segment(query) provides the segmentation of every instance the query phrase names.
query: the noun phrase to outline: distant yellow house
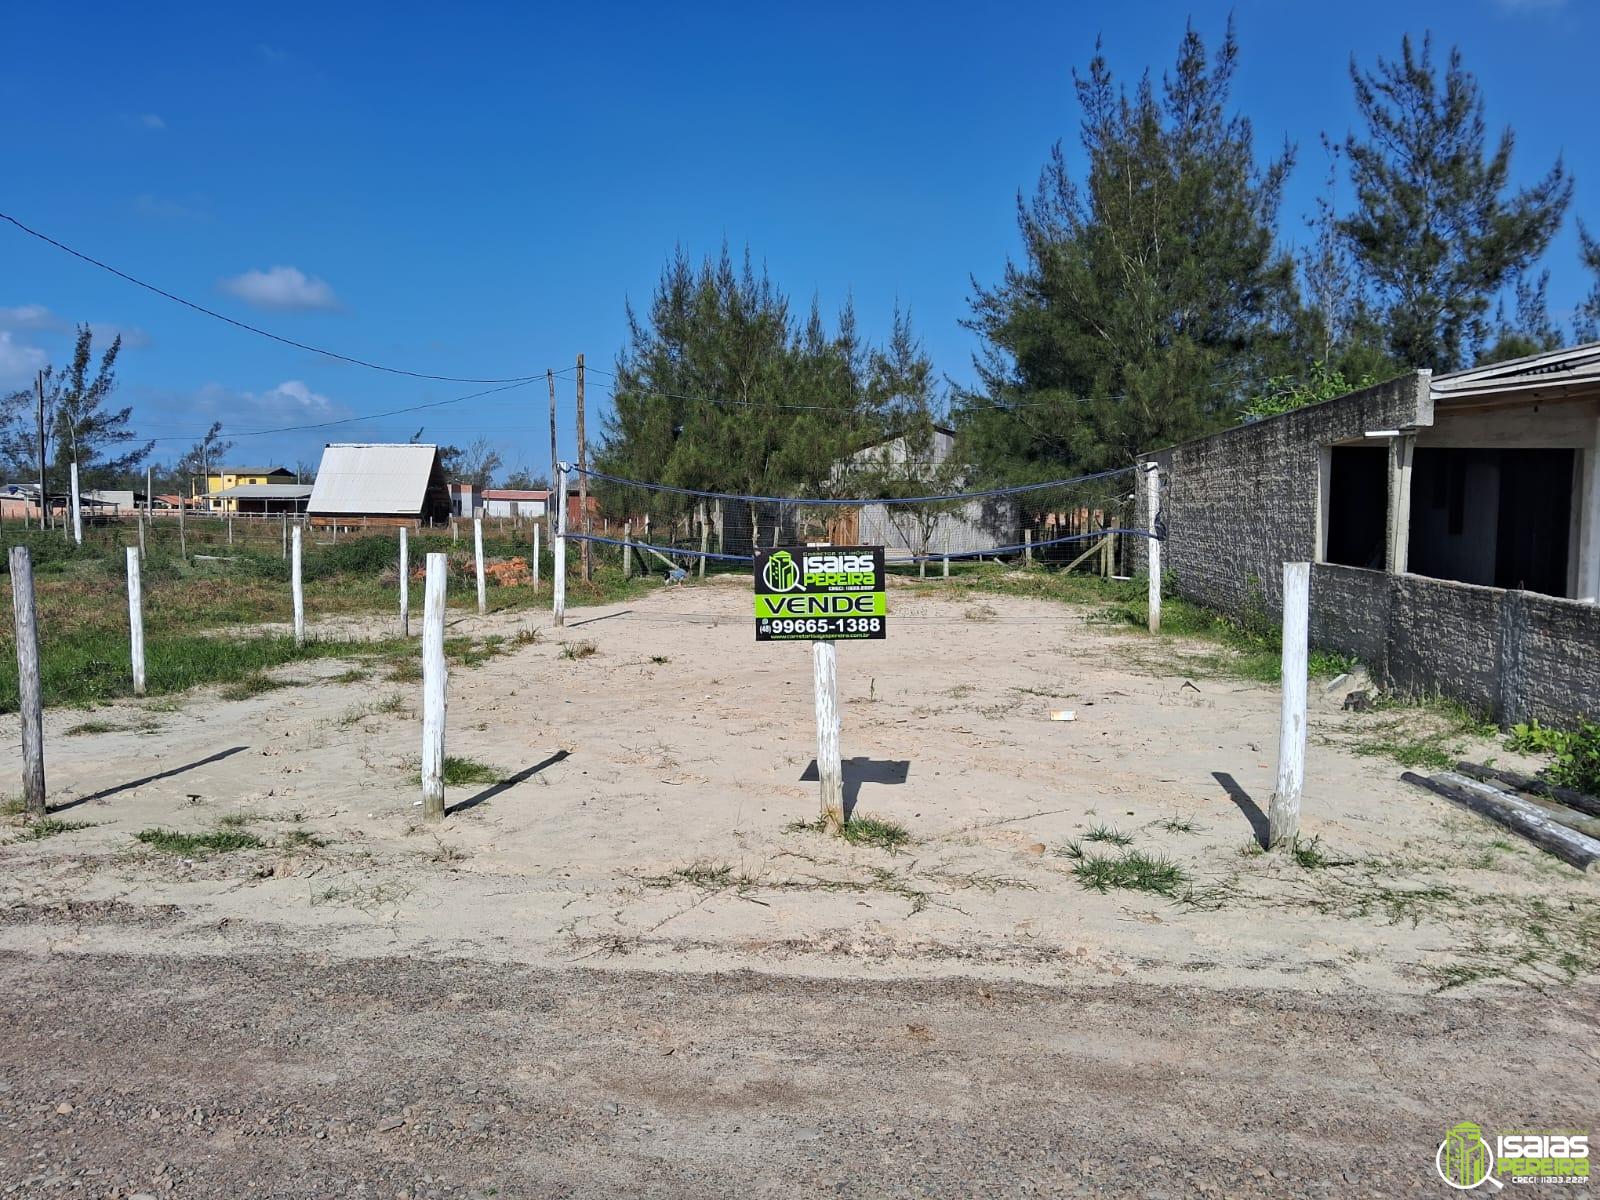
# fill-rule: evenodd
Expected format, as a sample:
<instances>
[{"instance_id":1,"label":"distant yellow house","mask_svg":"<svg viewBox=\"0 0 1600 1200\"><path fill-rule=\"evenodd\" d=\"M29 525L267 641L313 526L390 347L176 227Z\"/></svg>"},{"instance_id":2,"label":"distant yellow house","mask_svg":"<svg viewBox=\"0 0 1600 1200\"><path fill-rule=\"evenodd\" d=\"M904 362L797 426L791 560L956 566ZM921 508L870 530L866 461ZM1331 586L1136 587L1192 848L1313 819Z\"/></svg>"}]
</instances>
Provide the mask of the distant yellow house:
<instances>
[{"instance_id":1,"label":"distant yellow house","mask_svg":"<svg viewBox=\"0 0 1600 1200\"><path fill-rule=\"evenodd\" d=\"M295 472L282 467L244 466L218 468L191 482L191 496L211 511L226 512L240 511L238 495L218 495L242 486L263 485L292 485L298 482ZM307 495L311 485L306 485Z\"/></svg>"}]
</instances>

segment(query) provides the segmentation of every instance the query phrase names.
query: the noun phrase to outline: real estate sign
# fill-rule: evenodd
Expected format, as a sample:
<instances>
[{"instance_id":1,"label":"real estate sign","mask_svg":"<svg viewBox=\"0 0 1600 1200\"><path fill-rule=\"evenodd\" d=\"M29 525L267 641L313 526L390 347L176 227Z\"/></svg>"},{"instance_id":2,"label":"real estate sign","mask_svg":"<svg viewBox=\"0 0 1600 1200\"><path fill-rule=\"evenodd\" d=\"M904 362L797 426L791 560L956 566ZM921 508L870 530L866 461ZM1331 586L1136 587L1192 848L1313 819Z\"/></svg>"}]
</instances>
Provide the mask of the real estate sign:
<instances>
[{"instance_id":1,"label":"real estate sign","mask_svg":"<svg viewBox=\"0 0 1600 1200\"><path fill-rule=\"evenodd\" d=\"M793 547L756 550L754 586L757 641L822 640L873 640L887 637L884 553L880 547Z\"/></svg>"}]
</instances>

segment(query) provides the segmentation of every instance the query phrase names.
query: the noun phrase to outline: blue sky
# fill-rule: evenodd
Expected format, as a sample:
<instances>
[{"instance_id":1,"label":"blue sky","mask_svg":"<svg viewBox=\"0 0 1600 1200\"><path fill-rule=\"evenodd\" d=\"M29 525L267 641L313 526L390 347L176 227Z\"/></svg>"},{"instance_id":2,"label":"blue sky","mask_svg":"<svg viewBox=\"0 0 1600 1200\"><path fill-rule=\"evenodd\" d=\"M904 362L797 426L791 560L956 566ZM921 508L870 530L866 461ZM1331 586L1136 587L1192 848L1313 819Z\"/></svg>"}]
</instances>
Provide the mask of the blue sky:
<instances>
[{"instance_id":1,"label":"blue sky","mask_svg":"<svg viewBox=\"0 0 1600 1200\"><path fill-rule=\"evenodd\" d=\"M1088 62L1097 35L1122 79L1169 68L1188 19L1215 46L1231 8L1193 3L1080 4L526 5L346 3L14 6L8 10L0 121L9 167L0 184L0 212L168 291L294 340L424 374L496 379L557 372L562 454L573 452L573 361L609 371L625 338L624 299L643 307L676 244L696 257L746 245L802 309L814 294L830 317L851 296L864 334L881 340L897 303L908 308L941 374L969 383L974 339L960 328L974 277L992 283L1017 249L1013 207L1059 138L1076 147L1071 70ZM544 384L387 418L371 415L454 399L482 387L377 373L259 338L142 291L0 223L0 390L23 386L42 362L64 360L75 321L125 334L118 398L168 461L221 419L236 462L314 463L327 440L495 441L508 465L548 470L548 394ZM1484 91L1491 130L1516 129L1515 175L1530 182L1562 154L1577 183L1574 209L1549 258L1552 308L1563 319L1589 286L1577 265L1574 214L1600 231L1600 157L1590 82L1600 8L1593 0L1469 0L1308 5L1294 0L1240 0L1232 7L1242 51L1233 100L1252 120L1263 156L1290 139L1300 148L1280 234L1296 241L1326 173L1318 134L1343 135L1355 119L1347 64L1397 56L1402 33L1433 32L1438 55L1457 44ZM587 393L594 429L606 404L608 376L593 372ZM360 422L268 433L354 417Z\"/></svg>"}]
</instances>

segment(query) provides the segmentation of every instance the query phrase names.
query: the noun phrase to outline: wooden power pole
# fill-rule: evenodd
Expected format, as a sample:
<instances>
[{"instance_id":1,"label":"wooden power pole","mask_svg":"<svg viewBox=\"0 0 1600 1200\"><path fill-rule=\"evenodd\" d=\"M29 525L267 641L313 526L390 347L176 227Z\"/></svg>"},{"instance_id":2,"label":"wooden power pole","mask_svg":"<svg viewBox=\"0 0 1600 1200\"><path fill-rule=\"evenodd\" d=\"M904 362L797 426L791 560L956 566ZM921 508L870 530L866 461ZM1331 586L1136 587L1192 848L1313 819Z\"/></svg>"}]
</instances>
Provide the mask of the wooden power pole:
<instances>
[{"instance_id":1,"label":"wooden power pole","mask_svg":"<svg viewBox=\"0 0 1600 1200\"><path fill-rule=\"evenodd\" d=\"M549 393L550 439L551 448L550 501L547 505L547 537L553 552L556 545L557 526L556 505L565 503L565 497L556 495L559 473L557 445L556 393L552 369L547 369L547 378Z\"/></svg>"},{"instance_id":2,"label":"wooden power pole","mask_svg":"<svg viewBox=\"0 0 1600 1200\"><path fill-rule=\"evenodd\" d=\"M592 581L591 543L587 536L591 531L587 501L588 493L584 405L585 391L585 375L584 354L578 353L577 360L576 398L577 424L577 461L579 472L579 510L581 527L585 535L581 545L581 574L585 584Z\"/></svg>"},{"instance_id":3,"label":"wooden power pole","mask_svg":"<svg viewBox=\"0 0 1600 1200\"><path fill-rule=\"evenodd\" d=\"M41 370L36 377L37 401L37 435L39 470L39 505L41 529L46 527L47 496L46 491L46 456L43 379L43 373Z\"/></svg>"}]
</instances>

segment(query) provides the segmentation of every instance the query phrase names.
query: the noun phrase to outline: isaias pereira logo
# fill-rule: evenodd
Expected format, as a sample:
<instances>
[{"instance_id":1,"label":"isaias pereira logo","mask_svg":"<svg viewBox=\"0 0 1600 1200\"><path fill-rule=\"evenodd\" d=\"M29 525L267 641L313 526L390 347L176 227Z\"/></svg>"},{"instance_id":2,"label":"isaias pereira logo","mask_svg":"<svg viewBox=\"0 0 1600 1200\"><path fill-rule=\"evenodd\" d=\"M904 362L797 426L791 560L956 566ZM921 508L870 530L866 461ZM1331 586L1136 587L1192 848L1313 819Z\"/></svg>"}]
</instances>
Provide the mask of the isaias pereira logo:
<instances>
[{"instance_id":1,"label":"isaias pereira logo","mask_svg":"<svg viewBox=\"0 0 1600 1200\"><path fill-rule=\"evenodd\" d=\"M1503 1186L1491 1176L1494 1166L1493 1152L1482 1136L1480 1127L1472 1121L1463 1121L1451 1128L1436 1152L1436 1169L1446 1184L1458 1190L1473 1190L1488 1180L1496 1191Z\"/></svg>"},{"instance_id":2,"label":"isaias pereira logo","mask_svg":"<svg viewBox=\"0 0 1600 1200\"><path fill-rule=\"evenodd\" d=\"M770 555L764 567L763 578L766 585L771 591L779 593L791 591L801 584L801 571L787 551L779 550Z\"/></svg>"}]
</instances>

